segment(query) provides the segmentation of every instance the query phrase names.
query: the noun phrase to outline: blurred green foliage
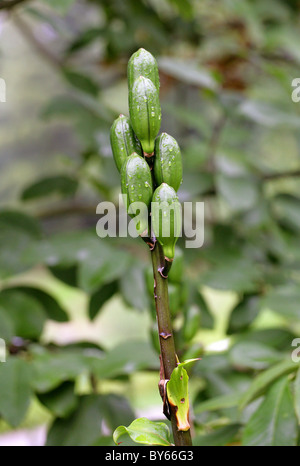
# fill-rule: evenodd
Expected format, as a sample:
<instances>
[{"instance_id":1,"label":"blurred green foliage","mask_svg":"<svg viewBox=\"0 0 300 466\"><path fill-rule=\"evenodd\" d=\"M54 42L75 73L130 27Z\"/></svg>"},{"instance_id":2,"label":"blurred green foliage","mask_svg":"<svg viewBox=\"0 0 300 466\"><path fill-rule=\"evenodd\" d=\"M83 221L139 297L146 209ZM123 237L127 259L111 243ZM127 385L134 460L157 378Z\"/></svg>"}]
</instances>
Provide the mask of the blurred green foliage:
<instances>
[{"instance_id":1,"label":"blurred green foliage","mask_svg":"<svg viewBox=\"0 0 300 466\"><path fill-rule=\"evenodd\" d=\"M0 335L7 343L7 363L0 363L0 414L9 425L16 428L24 419L33 398L51 414L47 445L112 445L112 438L106 434L136 418L128 387L136 375L158 370L157 338L152 325L155 312L149 295L148 256L144 245L129 239L99 239L95 233L97 203L103 200L117 202L119 179L109 146L109 128L119 109L127 114L126 64L133 51L143 46L157 56L160 70L163 130L175 136L183 150L184 182L179 192L180 200L206 201L205 245L199 250L184 249L185 274L180 284L175 277L170 293L179 358L203 357L190 369L196 445L299 445L300 364L291 360L292 342L300 334L300 233L300 166L299 147L300 107L291 101L292 81L298 75L300 56L298 44L299 2L282 0L203 0L199 2L191 0L88 0L80 2L73 0L29 0L11 9L8 17L4 11L1 21L12 28L10 34L28 42L35 63L48 69L32 77L25 62L19 65L28 81L18 92L18 107L7 106L2 117L0 244ZM101 344L101 339L68 336L64 341L44 337L49 322L56 322L55 330L69 323L77 313L94 322L117 296L127 305L128 320L134 309L148 314L148 339L136 337L117 345ZM55 286L84 295L86 306L83 310L75 299L71 310L49 284L55 279ZM216 352L207 344L226 337L226 349ZM13 51L1 43L2 65ZM227 318L224 313L226 296L234 296ZM217 308L213 305L212 290L219 290ZM36 90L33 78L39 76ZM111 388L118 383L118 394ZM47 279L38 281L44 273Z\"/></svg>"}]
</instances>

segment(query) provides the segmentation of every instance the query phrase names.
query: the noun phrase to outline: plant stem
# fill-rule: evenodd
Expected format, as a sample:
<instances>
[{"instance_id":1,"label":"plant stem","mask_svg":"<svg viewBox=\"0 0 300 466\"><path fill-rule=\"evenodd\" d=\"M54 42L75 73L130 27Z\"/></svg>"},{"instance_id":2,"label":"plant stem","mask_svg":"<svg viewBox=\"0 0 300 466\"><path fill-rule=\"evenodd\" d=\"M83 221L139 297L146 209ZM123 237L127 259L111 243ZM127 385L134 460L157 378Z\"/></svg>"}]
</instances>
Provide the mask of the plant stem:
<instances>
[{"instance_id":1,"label":"plant stem","mask_svg":"<svg viewBox=\"0 0 300 466\"><path fill-rule=\"evenodd\" d=\"M168 279L162 277L160 273L164 266L164 256L162 248L157 241L155 246L151 253L153 267L154 281L154 294L156 306L159 338L160 342L161 356L164 372L165 379L169 380L173 371L177 365L177 360L169 307L168 286ZM190 430L185 432L178 430L176 420L176 410L170 406L171 411L170 414L174 440L176 446L191 446L192 444Z\"/></svg>"}]
</instances>

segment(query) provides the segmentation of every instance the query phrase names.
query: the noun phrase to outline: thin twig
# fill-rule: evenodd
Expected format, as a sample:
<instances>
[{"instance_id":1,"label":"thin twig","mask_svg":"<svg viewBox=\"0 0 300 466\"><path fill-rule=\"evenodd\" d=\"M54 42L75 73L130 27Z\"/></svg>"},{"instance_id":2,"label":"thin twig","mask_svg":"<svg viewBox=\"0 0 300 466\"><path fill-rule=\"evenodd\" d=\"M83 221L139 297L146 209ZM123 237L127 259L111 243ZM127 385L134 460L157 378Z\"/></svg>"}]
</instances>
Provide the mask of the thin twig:
<instances>
[{"instance_id":1,"label":"thin twig","mask_svg":"<svg viewBox=\"0 0 300 466\"><path fill-rule=\"evenodd\" d=\"M29 0L11 0L9 1L0 1L0 10L9 10Z\"/></svg>"},{"instance_id":2,"label":"thin twig","mask_svg":"<svg viewBox=\"0 0 300 466\"><path fill-rule=\"evenodd\" d=\"M53 66L54 66L60 70L63 66L63 62L55 55L41 42L37 39L32 30L26 22L18 15L14 15L13 20L14 23L17 27L26 40L35 48L37 52Z\"/></svg>"}]
</instances>

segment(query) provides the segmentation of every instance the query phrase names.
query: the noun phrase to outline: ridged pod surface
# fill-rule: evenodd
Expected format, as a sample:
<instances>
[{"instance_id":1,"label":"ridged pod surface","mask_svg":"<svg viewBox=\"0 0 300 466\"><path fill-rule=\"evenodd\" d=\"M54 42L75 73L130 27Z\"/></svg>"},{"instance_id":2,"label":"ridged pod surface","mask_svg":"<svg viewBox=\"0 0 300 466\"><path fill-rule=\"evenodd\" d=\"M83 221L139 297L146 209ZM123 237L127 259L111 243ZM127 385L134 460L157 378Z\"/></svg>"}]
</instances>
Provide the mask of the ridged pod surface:
<instances>
[{"instance_id":1,"label":"ridged pod surface","mask_svg":"<svg viewBox=\"0 0 300 466\"><path fill-rule=\"evenodd\" d=\"M182 181L182 159L179 146L176 140L171 136L166 133L162 133L155 141L155 152L154 173L157 184L167 183L170 186L177 192Z\"/></svg>"},{"instance_id":2,"label":"ridged pod surface","mask_svg":"<svg viewBox=\"0 0 300 466\"><path fill-rule=\"evenodd\" d=\"M142 48L141 48L132 55L128 63L128 87L130 91L136 79L142 76L151 80L159 93L160 82L159 84L159 74L157 62L153 55L149 52Z\"/></svg>"},{"instance_id":3,"label":"ridged pod surface","mask_svg":"<svg viewBox=\"0 0 300 466\"><path fill-rule=\"evenodd\" d=\"M134 218L137 215L131 212L132 204L136 202L144 203L148 210L148 208L152 199L153 189L151 172L149 166L145 160L137 154L131 154L123 164L121 175L121 184L122 194L127 196L127 208L129 215ZM141 234L148 229L148 212L146 216L140 217L137 223L137 229L140 235Z\"/></svg>"},{"instance_id":4,"label":"ridged pod surface","mask_svg":"<svg viewBox=\"0 0 300 466\"><path fill-rule=\"evenodd\" d=\"M127 157L134 153L142 155L142 149L140 144L133 131L129 118L126 116L121 114L114 122L111 128L110 133L110 140L113 154L116 165L119 172L121 172L122 166Z\"/></svg>"},{"instance_id":5,"label":"ridged pod surface","mask_svg":"<svg viewBox=\"0 0 300 466\"><path fill-rule=\"evenodd\" d=\"M181 207L175 190L167 184L163 182L155 191L153 195L151 207L152 224L152 228L156 238L163 248L165 258L171 261L173 260L175 253L175 245L181 232L181 225L182 221L181 216Z\"/></svg>"},{"instance_id":6,"label":"ridged pod surface","mask_svg":"<svg viewBox=\"0 0 300 466\"><path fill-rule=\"evenodd\" d=\"M136 135L142 144L142 148L145 153L151 155L154 151L155 139L159 131L161 123L161 110L158 91L150 79L141 76L134 81L133 87L129 91L129 102L130 118L133 129Z\"/></svg>"}]
</instances>

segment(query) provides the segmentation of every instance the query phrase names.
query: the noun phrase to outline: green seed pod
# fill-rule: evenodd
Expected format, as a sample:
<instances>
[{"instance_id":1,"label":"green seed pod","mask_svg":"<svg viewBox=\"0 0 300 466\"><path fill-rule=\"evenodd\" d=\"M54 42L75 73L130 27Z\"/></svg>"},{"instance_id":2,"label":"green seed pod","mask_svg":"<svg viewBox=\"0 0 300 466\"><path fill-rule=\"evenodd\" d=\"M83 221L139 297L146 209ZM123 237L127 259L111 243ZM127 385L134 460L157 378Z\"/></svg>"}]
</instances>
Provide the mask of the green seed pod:
<instances>
[{"instance_id":1,"label":"green seed pod","mask_svg":"<svg viewBox=\"0 0 300 466\"><path fill-rule=\"evenodd\" d=\"M184 255L182 251L179 247L175 247L175 255L173 263L168 275L169 282L174 283L180 283L182 282L184 266Z\"/></svg>"},{"instance_id":2,"label":"green seed pod","mask_svg":"<svg viewBox=\"0 0 300 466\"><path fill-rule=\"evenodd\" d=\"M159 75L157 62L151 53L142 48L141 48L132 55L128 63L128 86L129 90L131 90L136 79L142 76L151 80L159 93L160 82L159 84Z\"/></svg>"},{"instance_id":3,"label":"green seed pod","mask_svg":"<svg viewBox=\"0 0 300 466\"><path fill-rule=\"evenodd\" d=\"M143 151L147 154L152 155L154 151L155 139L159 131L161 123L161 110L158 91L150 79L141 76L134 81L133 87L129 91L129 107L131 123L134 131L141 143Z\"/></svg>"},{"instance_id":4,"label":"green seed pod","mask_svg":"<svg viewBox=\"0 0 300 466\"><path fill-rule=\"evenodd\" d=\"M201 314L198 307L196 306L191 306L188 310L186 315L183 332L184 338L187 342L193 339L197 332L200 328L201 318Z\"/></svg>"},{"instance_id":5,"label":"green seed pod","mask_svg":"<svg viewBox=\"0 0 300 466\"><path fill-rule=\"evenodd\" d=\"M153 191L151 171L146 161L136 153L134 153L125 160L121 172L121 186L122 192L127 198L127 210L130 216L134 218L136 217L136 228L141 236L148 228L148 208L151 202ZM138 215L134 208L134 203L143 203L145 208L143 212L141 209Z\"/></svg>"},{"instance_id":6,"label":"green seed pod","mask_svg":"<svg viewBox=\"0 0 300 466\"><path fill-rule=\"evenodd\" d=\"M179 146L176 140L171 136L166 133L162 133L155 141L155 154L154 171L155 179L158 185L164 182L173 188L177 192L182 181L182 159Z\"/></svg>"},{"instance_id":7,"label":"green seed pod","mask_svg":"<svg viewBox=\"0 0 300 466\"><path fill-rule=\"evenodd\" d=\"M114 122L111 128L110 133L110 140L114 158L118 171L121 172L122 166L127 157L134 153L134 152L142 156L142 150L141 146L132 129L129 118L121 114Z\"/></svg>"},{"instance_id":8,"label":"green seed pod","mask_svg":"<svg viewBox=\"0 0 300 466\"><path fill-rule=\"evenodd\" d=\"M162 245L165 257L168 261L172 262L175 254L175 245L177 240L181 233L181 207L175 190L167 184L163 183L154 191L151 207L152 229L158 241Z\"/></svg>"}]
</instances>

